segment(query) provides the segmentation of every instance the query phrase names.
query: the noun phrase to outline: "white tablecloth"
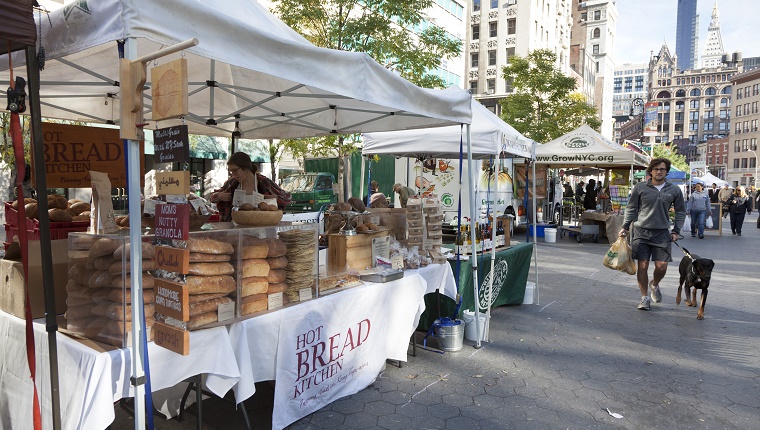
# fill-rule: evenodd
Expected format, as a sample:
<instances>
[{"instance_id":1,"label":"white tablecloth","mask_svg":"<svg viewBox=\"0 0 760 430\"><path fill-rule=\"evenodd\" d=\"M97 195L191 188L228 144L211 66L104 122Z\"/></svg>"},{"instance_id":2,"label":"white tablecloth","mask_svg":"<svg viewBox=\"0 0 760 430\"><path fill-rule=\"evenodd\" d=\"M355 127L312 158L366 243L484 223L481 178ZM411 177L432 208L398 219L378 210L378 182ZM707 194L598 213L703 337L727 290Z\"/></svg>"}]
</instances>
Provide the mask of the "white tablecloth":
<instances>
[{"instance_id":1,"label":"white tablecloth","mask_svg":"<svg viewBox=\"0 0 760 430\"><path fill-rule=\"evenodd\" d=\"M443 264L433 264L414 270L407 270L406 273L417 273L424 278L427 283L427 289L425 294L432 293L440 289L440 293L456 301L457 288L452 268L450 264L447 262Z\"/></svg>"},{"instance_id":2,"label":"white tablecloth","mask_svg":"<svg viewBox=\"0 0 760 430\"><path fill-rule=\"evenodd\" d=\"M386 326L383 331L387 337L387 357L374 357L383 362L387 359L406 361L409 338L417 326L420 316L425 309L424 295L428 287L424 278L418 273L407 271L404 278L383 284L368 283L364 285L328 295L266 314L231 324L229 328L229 334L240 371L240 381L234 389L237 403L252 396L255 391L254 382L275 380L280 328L281 325L295 320L308 313L312 309L324 306L329 306L328 302L338 302L343 309L362 303L367 303L366 296L372 294L377 295L378 299L371 302L373 306L383 307L387 316L383 321ZM211 374L207 381L212 382L217 378Z\"/></svg>"},{"instance_id":3,"label":"white tablecloth","mask_svg":"<svg viewBox=\"0 0 760 430\"><path fill-rule=\"evenodd\" d=\"M115 419L113 402L133 395L129 379L131 372L131 348L99 352L59 332L57 337L59 384L62 429L103 429ZM199 374L214 375L213 381L207 383L207 387L216 394L222 396L239 381L240 375L226 327L194 331L190 334L191 355L181 356L152 343L148 343L152 389L156 391L173 386L188 377ZM32 427L32 387L26 357L24 320L0 311L0 428L27 429ZM48 343L44 323L35 321L34 330L37 365L37 385L42 414L42 428L52 428Z\"/></svg>"}]
</instances>

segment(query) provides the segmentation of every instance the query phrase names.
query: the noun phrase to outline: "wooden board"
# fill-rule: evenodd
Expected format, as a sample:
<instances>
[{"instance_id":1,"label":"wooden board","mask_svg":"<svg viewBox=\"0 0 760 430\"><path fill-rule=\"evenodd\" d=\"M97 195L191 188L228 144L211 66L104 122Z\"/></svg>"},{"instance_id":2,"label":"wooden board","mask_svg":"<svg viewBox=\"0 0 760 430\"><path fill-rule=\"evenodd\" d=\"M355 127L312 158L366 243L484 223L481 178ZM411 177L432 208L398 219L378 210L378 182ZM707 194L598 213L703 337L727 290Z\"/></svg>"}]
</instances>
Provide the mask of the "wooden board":
<instances>
[{"instance_id":1,"label":"wooden board","mask_svg":"<svg viewBox=\"0 0 760 430\"><path fill-rule=\"evenodd\" d=\"M189 341L189 332L159 322L155 322L152 328L154 335L154 341L156 345L163 347L184 356L189 355L189 350L190 346Z\"/></svg>"},{"instance_id":2,"label":"wooden board","mask_svg":"<svg viewBox=\"0 0 760 430\"><path fill-rule=\"evenodd\" d=\"M363 234L352 236L346 236L338 234L330 234L328 237L328 259L330 270L339 270L347 268L362 270L371 265L372 261L372 238L388 236L388 230L383 230L373 233Z\"/></svg>"},{"instance_id":3,"label":"wooden board","mask_svg":"<svg viewBox=\"0 0 760 430\"><path fill-rule=\"evenodd\" d=\"M168 63L151 68L151 75L152 105L153 107L152 118L155 121L186 116L188 112L188 74L187 59L181 58Z\"/></svg>"}]
</instances>

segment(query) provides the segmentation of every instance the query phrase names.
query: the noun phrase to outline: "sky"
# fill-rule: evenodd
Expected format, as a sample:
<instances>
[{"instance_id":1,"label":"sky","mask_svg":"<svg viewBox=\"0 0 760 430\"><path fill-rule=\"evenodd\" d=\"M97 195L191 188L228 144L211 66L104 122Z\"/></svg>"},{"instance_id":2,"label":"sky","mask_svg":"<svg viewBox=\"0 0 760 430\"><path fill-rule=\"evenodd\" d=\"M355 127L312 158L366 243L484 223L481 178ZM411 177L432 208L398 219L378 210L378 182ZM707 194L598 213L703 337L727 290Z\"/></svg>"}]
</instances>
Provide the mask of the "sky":
<instances>
[{"instance_id":1,"label":"sky","mask_svg":"<svg viewBox=\"0 0 760 430\"><path fill-rule=\"evenodd\" d=\"M616 57L615 61L618 66L627 63L648 63L651 50L657 55L665 40L671 53L675 55L675 46L677 11L677 0L617 0L618 15ZM758 23L756 11L760 8L760 0L718 0L721 31L724 48L728 54L740 50L744 58L760 56L760 23ZM699 54L701 59L707 38L707 29L710 23L715 0L698 0L697 9L699 16Z\"/></svg>"}]
</instances>

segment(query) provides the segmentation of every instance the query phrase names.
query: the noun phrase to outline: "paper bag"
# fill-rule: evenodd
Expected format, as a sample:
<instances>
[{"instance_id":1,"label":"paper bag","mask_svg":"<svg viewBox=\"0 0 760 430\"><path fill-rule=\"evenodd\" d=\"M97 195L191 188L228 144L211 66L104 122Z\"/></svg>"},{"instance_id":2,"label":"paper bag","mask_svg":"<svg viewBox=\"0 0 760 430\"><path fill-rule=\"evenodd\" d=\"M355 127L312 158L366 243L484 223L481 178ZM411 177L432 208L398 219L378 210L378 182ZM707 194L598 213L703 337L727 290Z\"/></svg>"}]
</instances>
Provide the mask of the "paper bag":
<instances>
[{"instance_id":1,"label":"paper bag","mask_svg":"<svg viewBox=\"0 0 760 430\"><path fill-rule=\"evenodd\" d=\"M111 195L111 183L107 173L102 172L90 171L92 194L90 234L108 234L116 232L118 228L115 221L115 217Z\"/></svg>"},{"instance_id":2,"label":"paper bag","mask_svg":"<svg viewBox=\"0 0 760 430\"><path fill-rule=\"evenodd\" d=\"M603 258L603 262L604 266L633 275L636 274L636 264L632 258L632 250L625 237L619 237L612 245Z\"/></svg>"}]
</instances>

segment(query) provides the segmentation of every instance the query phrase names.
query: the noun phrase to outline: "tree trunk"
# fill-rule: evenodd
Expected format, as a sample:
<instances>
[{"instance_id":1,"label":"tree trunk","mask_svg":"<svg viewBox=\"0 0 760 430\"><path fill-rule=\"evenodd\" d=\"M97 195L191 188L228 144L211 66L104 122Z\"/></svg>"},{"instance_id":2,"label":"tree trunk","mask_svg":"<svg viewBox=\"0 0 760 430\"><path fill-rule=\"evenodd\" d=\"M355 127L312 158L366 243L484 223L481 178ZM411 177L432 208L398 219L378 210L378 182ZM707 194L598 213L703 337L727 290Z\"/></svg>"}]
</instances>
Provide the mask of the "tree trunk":
<instances>
[{"instance_id":1,"label":"tree trunk","mask_svg":"<svg viewBox=\"0 0 760 430\"><path fill-rule=\"evenodd\" d=\"M275 183L277 182L276 161L276 156L278 151L274 147L274 139L268 139L269 144L270 162L271 174L271 178Z\"/></svg>"},{"instance_id":2,"label":"tree trunk","mask_svg":"<svg viewBox=\"0 0 760 430\"><path fill-rule=\"evenodd\" d=\"M336 180L338 187L338 201L342 202L346 201L345 196L344 178L345 174L345 161L343 151L343 147L344 137L339 135L338 140L338 176Z\"/></svg>"}]
</instances>

